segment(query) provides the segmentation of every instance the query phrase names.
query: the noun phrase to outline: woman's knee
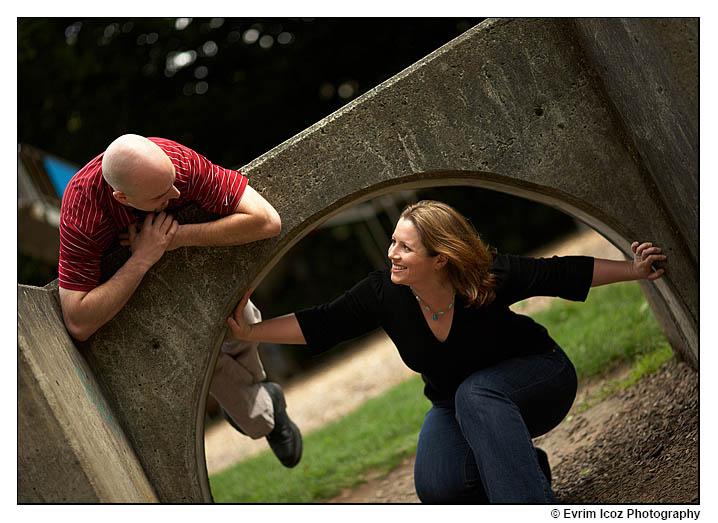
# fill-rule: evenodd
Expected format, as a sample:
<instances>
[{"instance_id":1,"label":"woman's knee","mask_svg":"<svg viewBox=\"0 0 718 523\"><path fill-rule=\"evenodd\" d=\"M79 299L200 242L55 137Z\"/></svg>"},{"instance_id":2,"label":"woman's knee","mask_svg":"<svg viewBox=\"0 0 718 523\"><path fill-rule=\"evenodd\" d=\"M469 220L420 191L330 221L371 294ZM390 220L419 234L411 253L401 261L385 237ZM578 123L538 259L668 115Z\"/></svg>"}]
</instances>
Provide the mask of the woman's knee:
<instances>
[{"instance_id":1,"label":"woman's knee","mask_svg":"<svg viewBox=\"0 0 718 523\"><path fill-rule=\"evenodd\" d=\"M461 466L457 464L452 473L447 475L445 470L432 469L423 466L417 462L414 473L414 483L417 496L422 503L431 504L440 504L477 501L481 503L481 497L474 493L476 488L466 484L466 480L461 475Z\"/></svg>"},{"instance_id":2,"label":"woman's knee","mask_svg":"<svg viewBox=\"0 0 718 523\"><path fill-rule=\"evenodd\" d=\"M470 453L470 449L460 430L455 419L453 407L433 405L423 422L419 438L414 469L414 482L417 495L423 503L446 503L462 490L465 477L464 471L467 464L466 460Z\"/></svg>"},{"instance_id":3,"label":"woman's knee","mask_svg":"<svg viewBox=\"0 0 718 523\"><path fill-rule=\"evenodd\" d=\"M440 496L435 487L436 483L436 479L431 477L433 475L422 467L415 467L414 474L414 483L417 496L422 503L441 503Z\"/></svg>"}]
</instances>

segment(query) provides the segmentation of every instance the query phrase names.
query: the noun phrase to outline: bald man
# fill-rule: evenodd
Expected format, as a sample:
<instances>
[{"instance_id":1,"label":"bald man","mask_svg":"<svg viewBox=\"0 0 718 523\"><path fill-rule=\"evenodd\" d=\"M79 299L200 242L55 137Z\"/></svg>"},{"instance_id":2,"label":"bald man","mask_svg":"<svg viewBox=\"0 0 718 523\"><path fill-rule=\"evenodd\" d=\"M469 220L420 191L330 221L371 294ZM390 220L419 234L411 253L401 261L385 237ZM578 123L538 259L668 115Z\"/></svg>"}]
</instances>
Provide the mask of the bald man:
<instances>
[{"instance_id":1,"label":"bald man","mask_svg":"<svg viewBox=\"0 0 718 523\"><path fill-rule=\"evenodd\" d=\"M247 184L247 179L240 172L215 165L191 149L171 140L129 134L118 137L108 148L74 175L64 192L61 209L60 226L59 291L64 321L69 333L78 340L84 341L116 315L129 299L146 273L167 251L186 246L224 246L244 244L278 235L281 230L280 217L272 206ZM257 351L257 343L240 342L229 335L222 344L210 392L218 401L226 418L239 431L255 439L266 437L272 449L284 466L294 467L301 458L302 444L300 431L286 414L284 394L278 384L268 382ZM100 266L102 257L118 241L130 248L131 256L107 281L101 282ZM212 222L180 225L171 215L172 211L193 202L222 217ZM245 310L246 321L257 322L262 318L255 306L249 303Z\"/></svg>"}]
</instances>

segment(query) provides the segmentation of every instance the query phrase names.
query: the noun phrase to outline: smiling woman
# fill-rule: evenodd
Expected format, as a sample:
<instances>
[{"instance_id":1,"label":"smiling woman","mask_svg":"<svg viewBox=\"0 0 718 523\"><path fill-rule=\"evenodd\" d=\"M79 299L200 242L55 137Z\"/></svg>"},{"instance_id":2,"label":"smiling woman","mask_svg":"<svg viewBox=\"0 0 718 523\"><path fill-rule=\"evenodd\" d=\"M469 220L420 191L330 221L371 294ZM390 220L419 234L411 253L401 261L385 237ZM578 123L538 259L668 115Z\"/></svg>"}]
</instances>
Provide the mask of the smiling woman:
<instances>
[{"instance_id":1,"label":"smiling woman","mask_svg":"<svg viewBox=\"0 0 718 523\"><path fill-rule=\"evenodd\" d=\"M583 256L543 259L526 258L489 252L467 220L449 205L434 201L422 201L404 208L393 233L388 252L392 265L389 271L376 271L331 302L254 324L245 322L242 312L249 298L248 290L227 322L236 338L280 343L307 344L309 353L321 353L341 342L382 327L394 343L406 365L422 375L425 395L432 401L419 437L415 477L418 497L425 502L487 502L534 503L557 502L550 485L551 475L546 454L533 446L532 439L553 429L569 411L576 394L577 379L573 365L543 326L508 309L512 304L532 296L557 296L583 302L591 286L629 279L655 279L663 273L652 269L652 263L666 258L651 244L634 244L634 262L610 262ZM474 350L478 338L482 349Z\"/></svg>"},{"instance_id":2,"label":"smiling woman","mask_svg":"<svg viewBox=\"0 0 718 523\"><path fill-rule=\"evenodd\" d=\"M490 270L493 259L492 254L481 240L479 235L470 222L449 205L434 201L424 201L407 207L401 214L395 233L410 239L415 251L424 252L433 262L432 270L436 272L446 266L446 275L450 281L448 286L458 289L470 305L481 305L489 302L494 298L493 288L496 280ZM394 279L392 272L392 282L407 285L411 283ZM390 248L389 256L393 263L397 257ZM403 277L408 274L400 271L398 274Z\"/></svg>"},{"instance_id":3,"label":"smiling woman","mask_svg":"<svg viewBox=\"0 0 718 523\"><path fill-rule=\"evenodd\" d=\"M436 201L422 201L404 209L394 231L388 254L392 262L391 283L409 286L420 305L423 313L435 337L442 342L446 341L452 322L454 305L457 292L470 305L480 305L493 299L495 279L490 270L493 261L490 253L468 221L450 206Z\"/></svg>"},{"instance_id":4,"label":"smiling woman","mask_svg":"<svg viewBox=\"0 0 718 523\"><path fill-rule=\"evenodd\" d=\"M389 257L392 262L392 282L410 284L411 280L417 278L421 279L424 273L433 270L440 263L445 263L445 259L436 259L436 256L430 256L427 250L422 244L419 233L415 226L410 222L402 219L398 222L390 243L389 252Z\"/></svg>"}]
</instances>

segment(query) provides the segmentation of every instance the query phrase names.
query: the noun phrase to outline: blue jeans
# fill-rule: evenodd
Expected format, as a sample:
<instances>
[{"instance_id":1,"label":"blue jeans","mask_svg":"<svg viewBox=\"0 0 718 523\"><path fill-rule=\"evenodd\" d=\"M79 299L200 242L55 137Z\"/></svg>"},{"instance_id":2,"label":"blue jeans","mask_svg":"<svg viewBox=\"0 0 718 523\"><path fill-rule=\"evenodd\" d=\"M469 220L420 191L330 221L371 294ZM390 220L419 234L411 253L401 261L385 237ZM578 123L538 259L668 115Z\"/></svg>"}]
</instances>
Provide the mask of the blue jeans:
<instances>
[{"instance_id":1,"label":"blue jeans","mask_svg":"<svg viewBox=\"0 0 718 523\"><path fill-rule=\"evenodd\" d=\"M415 486L419 499L425 503L557 503L556 498L539 464L532 438L542 435L558 425L568 412L575 398L577 386L575 369L561 348L556 346L550 353L510 359L473 373L460 384L453 399L434 403L424 419L419 438L415 467Z\"/></svg>"}]
</instances>

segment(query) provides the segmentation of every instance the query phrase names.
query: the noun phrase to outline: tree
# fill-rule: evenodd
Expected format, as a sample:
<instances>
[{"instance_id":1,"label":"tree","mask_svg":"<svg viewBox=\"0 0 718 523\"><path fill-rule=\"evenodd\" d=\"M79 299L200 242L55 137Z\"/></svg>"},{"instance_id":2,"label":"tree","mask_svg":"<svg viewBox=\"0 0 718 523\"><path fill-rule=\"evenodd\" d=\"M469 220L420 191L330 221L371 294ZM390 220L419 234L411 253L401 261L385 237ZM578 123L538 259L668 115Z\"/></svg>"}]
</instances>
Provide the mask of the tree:
<instances>
[{"instance_id":1,"label":"tree","mask_svg":"<svg viewBox=\"0 0 718 523\"><path fill-rule=\"evenodd\" d=\"M172 138L198 150L214 162L234 167L245 164L382 82L479 22L479 19L217 19L61 19L19 18L18 24L19 139L82 165L101 152L114 137L127 132Z\"/></svg>"}]
</instances>

